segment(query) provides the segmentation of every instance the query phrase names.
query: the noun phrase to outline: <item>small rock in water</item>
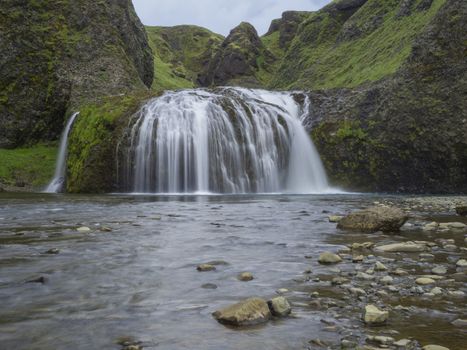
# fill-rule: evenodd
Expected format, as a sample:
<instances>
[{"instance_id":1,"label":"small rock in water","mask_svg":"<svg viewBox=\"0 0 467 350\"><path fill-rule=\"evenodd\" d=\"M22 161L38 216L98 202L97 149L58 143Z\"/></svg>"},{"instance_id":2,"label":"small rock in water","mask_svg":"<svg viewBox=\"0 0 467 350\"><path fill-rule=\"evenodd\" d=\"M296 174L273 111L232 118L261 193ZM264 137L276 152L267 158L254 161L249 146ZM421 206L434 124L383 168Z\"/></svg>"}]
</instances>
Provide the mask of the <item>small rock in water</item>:
<instances>
[{"instance_id":1,"label":"small rock in water","mask_svg":"<svg viewBox=\"0 0 467 350\"><path fill-rule=\"evenodd\" d=\"M330 223L337 223L345 217L341 216L333 215L328 217Z\"/></svg>"},{"instance_id":2,"label":"small rock in water","mask_svg":"<svg viewBox=\"0 0 467 350\"><path fill-rule=\"evenodd\" d=\"M271 317L271 313L267 303L264 299L258 298L251 298L217 311L212 314L215 319L221 323L236 326L242 326L253 325L267 322Z\"/></svg>"},{"instance_id":3,"label":"small rock in water","mask_svg":"<svg viewBox=\"0 0 467 350\"><path fill-rule=\"evenodd\" d=\"M48 281L47 280L44 276L41 276L35 279L29 280L25 283L37 283L44 284Z\"/></svg>"},{"instance_id":4,"label":"small rock in water","mask_svg":"<svg viewBox=\"0 0 467 350\"><path fill-rule=\"evenodd\" d=\"M408 273L406 270L399 268L398 268L392 272L393 275L400 276L405 276L409 275L409 271Z\"/></svg>"},{"instance_id":5,"label":"small rock in water","mask_svg":"<svg viewBox=\"0 0 467 350\"><path fill-rule=\"evenodd\" d=\"M371 326L372 325L376 326L385 324L389 316L389 315L388 311L383 311L379 309L376 306L372 305L367 305L365 308L363 317L365 323Z\"/></svg>"},{"instance_id":6,"label":"small rock in water","mask_svg":"<svg viewBox=\"0 0 467 350\"><path fill-rule=\"evenodd\" d=\"M202 264L197 267L197 269L198 271L203 272L213 271L217 269L216 268L214 265L208 264Z\"/></svg>"},{"instance_id":7,"label":"small rock in water","mask_svg":"<svg viewBox=\"0 0 467 350\"><path fill-rule=\"evenodd\" d=\"M346 278L342 277L334 277L331 282L332 285L342 285L350 281Z\"/></svg>"},{"instance_id":8,"label":"small rock in water","mask_svg":"<svg viewBox=\"0 0 467 350\"><path fill-rule=\"evenodd\" d=\"M243 272L239 274L237 278L241 281L248 282L246 281L250 281L254 279L253 275L249 272Z\"/></svg>"},{"instance_id":9,"label":"small rock in water","mask_svg":"<svg viewBox=\"0 0 467 350\"><path fill-rule=\"evenodd\" d=\"M398 349L402 348L400 349L408 350L413 348L415 347L410 345L413 343L413 341L409 339L401 339L396 342L395 342L392 344L398 348ZM409 347L410 346L410 349Z\"/></svg>"},{"instance_id":10,"label":"small rock in water","mask_svg":"<svg viewBox=\"0 0 467 350\"><path fill-rule=\"evenodd\" d=\"M417 278L415 282L419 285L425 285L434 284L435 282L436 281L430 278L422 277L421 278Z\"/></svg>"},{"instance_id":11,"label":"small rock in water","mask_svg":"<svg viewBox=\"0 0 467 350\"><path fill-rule=\"evenodd\" d=\"M84 226L77 228L77 231L83 233L89 232L92 230L88 227Z\"/></svg>"},{"instance_id":12,"label":"small rock in water","mask_svg":"<svg viewBox=\"0 0 467 350\"><path fill-rule=\"evenodd\" d=\"M364 260L364 256L362 255L358 255L360 256L355 256L352 258L352 262L355 263L359 263L363 261Z\"/></svg>"},{"instance_id":13,"label":"small rock in water","mask_svg":"<svg viewBox=\"0 0 467 350\"><path fill-rule=\"evenodd\" d=\"M390 276L386 276L382 278L381 277L380 282L381 284L388 285L393 283L393 278Z\"/></svg>"},{"instance_id":14,"label":"small rock in water","mask_svg":"<svg viewBox=\"0 0 467 350\"><path fill-rule=\"evenodd\" d=\"M460 206L456 206L456 213L461 216L467 216L467 205L458 205Z\"/></svg>"},{"instance_id":15,"label":"small rock in water","mask_svg":"<svg viewBox=\"0 0 467 350\"><path fill-rule=\"evenodd\" d=\"M467 260L465 259L461 259L457 261L456 264L457 267L467 267Z\"/></svg>"},{"instance_id":16,"label":"small rock in water","mask_svg":"<svg viewBox=\"0 0 467 350\"><path fill-rule=\"evenodd\" d=\"M201 287L204 289L216 289L219 287L215 284L209 283L205 284L204 283Z\"/></svg>"},{"instance_id":17,"label":"small rock in water","mask_svg":"<svg viewBox=\"0 0 467 350\"><path fill-rule=\"evenodd\" d=\"M374 270L377 271L386 271L387 269L387 267L383 264L381 262L377 261L374 267Z\"/></svg>"},{"instance_id":18,"label":"small rock in water","mask_svg":"<svg viewBox=\"0 0 467 350\"><path fill-rule=\"evenodd\" d=\"M98 229L102 232L111 232L113 231L112 228L106 226L102 226Z\"/></svg>"},{"instance_id":19,"label":"small rock in water","mask_svg":"<svg viewBox=\"0 0 467 350\"><path fill-rule=\"evenodd\" d=\"M449 350L451 349L442 346L436 345L427 345L422 348L422 350Z\"/></svg>"},{"instance_id":20,"label":"small rock in water","mask_svg":"<svg viewBox=\"0 0 467 350\"><path fill-rule=\"evenodd\" d=\"M56 248L52 248L48 250L44 253L46 254L55 255L60 253L60 250Z\"/></svg>"},{"instance_id":21,"label":"small rock in water","mask_svg":"<svg viewBox=\"0 0 467 350\"><path fill-rule=\"evenodd\" d=\"M272 299L268 301L268 305L272 314L275 316L280 317L284 317L290 314L292 310L290 305L288 301L285 297L280 296Z\"/></svg>"},{"instance_id":22,"label":"small rock in water","mask_svg":"<svg viewBox=\"0 0 467 350\"><path fill-rule=\"evenodd\" d=\"M435 296L443 294L443 290L441 289L442 288L437 287L433 288L431 291L430 289L430 293L434 295Z\"/></svg>"},{"instance_id":23,"label":"small rock in water","mask_svg":"<svg viewBox=\"0 0 467 350\"><path fill-rule=\"evenodd\" d=\"M279 294L285 294L289 292L289 290L285 288L281 288L277 290L276 293Z\"/></svg>"},{"instance_id":24,"label":"small rock in water","mask_svg":"<svg viewBox=\"0 0 467 350\"><path fill-rule=\"evenodd\" d=\"M371 342L375 342L384 345L390 345L394 343L395 341L395 339L391 337L383 336L368 336L367 339L367 341Z\"/></svg>"},{"instance_id":25,"label":"small rock in water","mask_svg":"<svg viewBox=\"0 0 467 350\"><path fill-rule=\"evenodd\" d=\"M467 327L467 319L457 319L453 321L452 324L457 327Z\"/></svg>"},{"instance_id":26,"label":"small rock in water","mask_svg":"<svg viewBox=\"0 0 467 350\"><path fill-rule=\"evenodd\" d=\"M333 264L337 263L342 262L342 258L339 256L333 253L329 252L325 252L321 253L318 259L318 262L322 264Z\"/></svg>"},{"instance_id":27,"label":"small rock in water","mask_svg":"<svg viewBox=\"0 0 467 350\"><path fill-rule=\"evenodd\" d=\"M424 244L419 244L412 242L408 241L410 242L399 243L395 243L386 245L377 246L374 250L385 252L421 252L426 250L427 246Z\"/></svg>"},{"instance_id":28,"label":"small rock in water","mask_svg":"<svg viewBox=\"0 0 467 350\"><path fill-rule=\"evenodd\" d=\"M359 296L365 296L367 294L364 289L358 288L350 288L349 290L351 294Z\"/></svg>"},{"instance_id":29,"label":"small rock in water","mask_svg":"<svg viewBox=\"0 0 467 350\"><path fill-rule=\"evenodd\" d=\"M430 271L434 274L437 275L445 275L447 273L447 269L443 266L438 266L434 268Z\"/></svg>"}]
</instances>

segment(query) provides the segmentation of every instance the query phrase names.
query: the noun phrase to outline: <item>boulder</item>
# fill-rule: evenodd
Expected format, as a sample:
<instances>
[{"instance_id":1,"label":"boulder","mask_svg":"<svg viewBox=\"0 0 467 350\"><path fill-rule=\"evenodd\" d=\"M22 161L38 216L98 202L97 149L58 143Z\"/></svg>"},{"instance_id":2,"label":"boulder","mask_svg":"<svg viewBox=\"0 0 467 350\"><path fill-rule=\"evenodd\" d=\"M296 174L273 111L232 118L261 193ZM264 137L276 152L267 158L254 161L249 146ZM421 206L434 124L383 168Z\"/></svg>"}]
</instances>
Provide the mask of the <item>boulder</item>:
<instances>
[{"instance_id":1,"label":"boulder","mask_svg":"<svg viewBox=\"0 0 467 350\"><path fill-rule=\"evenodd\" d=\"M409 241L408 242L396 243L388 244L375 247L376 252L377 251L384 252L421 252L426 250L427 246L424 244L416 243Z\"/></svg>"},{"instance_id":2,"label":"boulder","mask_svg":"<svg viewBox=\"0 0 467 350\"><path fill-rule=\"evenodd\" d=\"M356 230L367 232L374 232L381 231L386 232L399 231L400 227L403 226L408 219L407 215L399 208L378 206L376 207L372 207L361 211L355 212L345 217L339 221L337 226L339 229Z\"/></svg>"},{"instance_id":3,"label":"boulder","mask_svg":"<svg viewBox=\"0 0 467 350\"><path fill-rule=\"evenodd\" d=\"M385 324L389 316L389 315L388 311L384 311L380 310L375 306L370 304L365 307L363 318L365 323L368 325L373 326L371 325L376 326Z\"/></svg>"},{"instance_id":4,"label":"boulder","mask_svg":"<svg viewBox=\"0 0 467 350\"><path fill-rule=\"evenodd\" d=\"M290 305L288 301L285 297L281 296L280 297L276 297L268 301L268 305L271 312L274 316L280 317L284 317L290 314L292 310Z\"/></svg>"},{"instance_id":5,"label":"boulder","mask_svg":"<svg viewBox=\"0 0 467 350\"><path fill-rule=\"evenodd\" d=\"M261 298L250 298L228 307L214 312L212 315L219 323L236 326L242 326L253 325L267 322L271 317L271 313L267 302Z\"/></svg>"},{"instance_id":6,"label":"boulder","mask_svg":"<svg viewBox=\"0 0 467 350\"><path fill-rule=\"evenodd\" d=\"M321 253L318 259L318 262L322 264L333 264L338 263L342 261L342 259L339 255L329 252L324 252L322 253Z\"/></svg>"}]
</instances>

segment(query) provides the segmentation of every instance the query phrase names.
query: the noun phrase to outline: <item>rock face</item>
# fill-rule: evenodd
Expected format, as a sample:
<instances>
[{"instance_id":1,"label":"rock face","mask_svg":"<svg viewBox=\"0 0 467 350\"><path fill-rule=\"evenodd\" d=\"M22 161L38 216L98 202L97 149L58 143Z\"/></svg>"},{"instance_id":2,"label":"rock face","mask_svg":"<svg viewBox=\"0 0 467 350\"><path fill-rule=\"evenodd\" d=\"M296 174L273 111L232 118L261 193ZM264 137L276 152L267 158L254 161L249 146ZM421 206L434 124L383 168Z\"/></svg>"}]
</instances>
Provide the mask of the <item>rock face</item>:
<instances>
[{"instance_id":1,"label":"rock face","mask_svg":"<svg viewBox=\"0 0 467 350\"><path fill-rule=\"evenodd\" d=\"M373 207L371 208L353 213L345 217L339 221L337 227L340 229L365 231L366 232L372 232L381 231L386 232L399 231L400 227L406 222L408 218L405 213L400 210L400 209L388 207Z\"/></svg>"},{"instance_id":2,"label":"rock face","mask_svg":"<svg viewBox=\"0 0 467 350\"><path fill-rule=\"evenodd\" d=\"M274 56L266 49L258 35L255 28L249 23L244 22L232 30L216 53L204 72L200 73L198 78L198 82L201 86L226 85L262 86L256 74L260 69L260 61L262 60L267 63L272 64L274 60Z\"/></svg>"},{"instance_id":3,"label":"rock face","mask_svg":"<svg viewBox=\"0 0 467 350\"><path fill-rule=\"evenodd\" d=\"M94 100L98 96L121 94L135 89L141 89L151 85L153 77L153 60L144 28L135 14L131 0L107 0L98 2L90 0L63 1L59 0L32 1L3 0L0 6L0 128L0 148L11 148L41 140L56 140L62 130L67 109L72 109L84 101Z\"/></svg>"},{"instance_id":4,"label":"rock face","mask_svg":"<svg viewBox=\"0 0 467 350\"><path fill-rule=\"evenodd\" d=\"M363 317L366 324L373 326L377 326L385 324L389 316L389 315L388 311L383 311L378 309L376 306L372 305L366 305Z\"/></svg>"},{"instance_id":5,"label":"rock face","mask_svg":"<svg viewBox=\"0 0 467 350\"><path fill-rule=\"evenodd\" d=\"M250 298L221 310L216 311L212 315L219 323L236 326L245 326L258 324L266 322L271 318L271 314L267 302L260 298Z\"/></svg>"},{"instance_id":6,"label":"rock face","mask_svg":"<svg viewBox=\"0 0 467 350\"><path fill-rule=\"evenodd\" d=\"M266 37L273 34L277 31L279 34L279 45L282 49L286 49L289 47L298 31L300 25L306 18L310 16L311 12L297 11L288 11L283 13L281 18L273 20L270 26L268 31L265 35Z\"/></svg>"}]
</instances>

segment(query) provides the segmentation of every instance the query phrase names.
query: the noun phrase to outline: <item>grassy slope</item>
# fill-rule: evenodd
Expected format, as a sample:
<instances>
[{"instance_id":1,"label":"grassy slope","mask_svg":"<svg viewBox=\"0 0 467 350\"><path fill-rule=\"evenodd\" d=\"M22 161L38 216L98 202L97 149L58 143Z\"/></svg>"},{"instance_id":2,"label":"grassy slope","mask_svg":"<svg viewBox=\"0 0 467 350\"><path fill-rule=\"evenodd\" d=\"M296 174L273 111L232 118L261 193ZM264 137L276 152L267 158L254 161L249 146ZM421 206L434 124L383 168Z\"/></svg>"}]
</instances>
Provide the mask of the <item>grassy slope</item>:
<instances>
[{"instance_id":1,"label":"grassy slope","mask_svg":"<svg viewBox=\"0 0 467 350\"><path fill-rule=\"evenodd\" d=\"M184 25L185 26L167 27L146 27L150 43L154 53L154 60L155 78L153 84L153 89L158 91L162 90L171 89L190 88L196 86L196 81L198 73L202 70L204 62L210 58L214 49L222 43L223 37L208 30L200 27Z\"/></svg>"},{"instance_id":2,"label":"grassy slope","mask_svg":"<svg viewBox=\"0 0 467 350\"><path fill-rule=\"evenodd\" d=\"M50 181L53 176L58 148L52 145L39 144L33 147L27 148L19 148L11 150L4 149L0 149L0 183L9 186L14 186L31 185L35 187L44 186Z\"/></svg>"},{"instance_id":3,"label":"grassy slope","mask_svg":"<svg viewBox=\"0 0 467 350\"><path fill-rule=\"evenodd\" d=\"M272 81L271 86L278 88L297 88L318 89L342 87L355 87L365 83L379 80L396 72L408 57L411 51L413 41L423 30L446 0L434 0L431 8L427 11L419 11L415 9L422 0L415 1L411 15L398 18L397 14L400 2L395 0L370 0L349 19L344 22L339 16L333 16L322 10L311 15L301 26L300 34L296 36L290 48L284 57L283 62L276 77ZM359 34L354 37L346 38L343 32L350 27Z\"/></svg>"}]
</instances>

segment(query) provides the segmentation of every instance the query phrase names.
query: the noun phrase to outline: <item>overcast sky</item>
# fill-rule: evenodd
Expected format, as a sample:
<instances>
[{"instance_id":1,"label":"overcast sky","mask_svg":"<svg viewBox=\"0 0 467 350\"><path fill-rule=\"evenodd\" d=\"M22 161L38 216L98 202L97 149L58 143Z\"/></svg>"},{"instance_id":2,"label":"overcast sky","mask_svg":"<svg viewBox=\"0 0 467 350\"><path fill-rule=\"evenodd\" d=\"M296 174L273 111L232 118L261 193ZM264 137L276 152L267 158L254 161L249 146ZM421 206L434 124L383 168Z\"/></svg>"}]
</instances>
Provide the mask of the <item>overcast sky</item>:
<instances>
[{"instance_id":1,"label":"overcast sky","mask_svg":"<svg viewBox=\"0 0 467 350\"><path fill-rule=\"evenodd\" d=\"M272 20L281 16L282 12L289 10L304 10L311 11L319 9L332 0L133 0L134 5L139 16L145 25L170 26L184 24L193 24L205 27L217 33L226 35L243 20L252 23L261 35L267 31Z\"/></svg>"}]
</instances>

